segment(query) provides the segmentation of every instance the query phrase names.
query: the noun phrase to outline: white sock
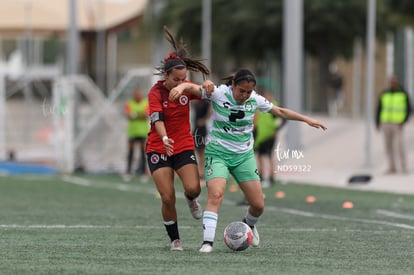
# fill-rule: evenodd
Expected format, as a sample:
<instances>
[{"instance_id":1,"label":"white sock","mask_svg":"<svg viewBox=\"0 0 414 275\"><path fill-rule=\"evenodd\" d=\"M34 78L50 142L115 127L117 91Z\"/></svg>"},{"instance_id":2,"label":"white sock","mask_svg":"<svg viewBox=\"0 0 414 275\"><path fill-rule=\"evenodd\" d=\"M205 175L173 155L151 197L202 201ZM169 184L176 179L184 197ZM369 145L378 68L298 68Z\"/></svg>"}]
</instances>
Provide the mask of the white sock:
<instances>
[{"instance_id":1,"label":"white sock","mask_svg":"<svg viewBox=\"0 0 414 275\"><path fill-rule=\"evenodd\" d=\"M203 241L214 242L216 229L217 226L218 214L210 211L204 211L203 216Z\"/></svg>"},{"instance_id":2,"label":"white sock","mask_svg":"<svg viewBox=\"0 0 414 275\"><path fill-rule=\"evenodd\" d=\"M248 225L252 227L253 226L258 222L259 217L255 217L250 214L248 210L246 213L245 220Z\"/></svg>"}]
</instances>

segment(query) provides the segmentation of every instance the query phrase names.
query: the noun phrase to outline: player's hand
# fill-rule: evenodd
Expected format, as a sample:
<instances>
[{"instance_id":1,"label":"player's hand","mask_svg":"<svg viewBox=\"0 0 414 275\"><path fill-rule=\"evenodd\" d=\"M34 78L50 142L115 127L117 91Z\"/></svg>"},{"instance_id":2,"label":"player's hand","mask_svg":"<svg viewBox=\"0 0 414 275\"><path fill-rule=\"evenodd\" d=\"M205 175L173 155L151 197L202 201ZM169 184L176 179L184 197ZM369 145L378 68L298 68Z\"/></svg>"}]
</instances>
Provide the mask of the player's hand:
<instances>
[{"instance_id":1,"label":"player's hand","mask_svg":"<svg viewBox=\"0 0 414 275\"><path fill-rule=\"evenodd\" d=\"M173 139L169 138L164 140L163 141L164 147L168 156L169 156L173 155L174 149L174 148L173 144L175 143Z\"/></svg>"},{"instance_id":2,"label":"player's hand","mask_svg":"<svg viewBox=\"0 0 414 275\"><path fill-rule=\"evenodd\" d=\"M184 90L179 88L178 86L170 90L169 96L169 100L172 101L173 101L179 98L182 94Z\"/></svg>"},{"instance_id":3,"label":"player's hand","mask_svg":"<svg viewBox=\"0 0 414 275\"><path fill-rule=\"evenodd\" d=\"M206 92L207 97L210 97L213 92L214 92L215 84L210 80L205 80L202 85L202 88L204 88Z\"/></svg>"},{"instance_id":4,"label":"player's hand","mask_svg":"<svg viewBox=\"0 0 414 275\"><path fill-rule=\"evenodd\" d=\"M309 119L305 122L307 122L307 124L313 127L318 128L324 130L325 130L328 128L325 126L320 122L316 120L313 119Z\"/></svg>"}]
</instances>

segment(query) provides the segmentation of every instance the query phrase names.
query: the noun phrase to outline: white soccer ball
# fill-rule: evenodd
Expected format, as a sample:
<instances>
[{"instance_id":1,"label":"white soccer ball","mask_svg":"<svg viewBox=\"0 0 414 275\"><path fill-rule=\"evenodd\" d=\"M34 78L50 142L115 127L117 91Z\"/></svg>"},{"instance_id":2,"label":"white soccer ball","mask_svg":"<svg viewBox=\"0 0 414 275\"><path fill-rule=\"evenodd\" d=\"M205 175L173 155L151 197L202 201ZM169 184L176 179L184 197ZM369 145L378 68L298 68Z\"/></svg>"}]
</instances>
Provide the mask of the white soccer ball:
<instances>
[{"instance_id":1,"label":"white soccer ball","mask_svg":"<svg viewBox=\"0 0 414 275\"><path fill-rule=\"evenodd\" d=\"M231 250L236 251L240 251L244 250L248 248L252 242L252 231L251 229L246 223L238 221L239 222L233 222L226 226L225 230L224 231L224 242Z\"/></svg>"}]
</instances>

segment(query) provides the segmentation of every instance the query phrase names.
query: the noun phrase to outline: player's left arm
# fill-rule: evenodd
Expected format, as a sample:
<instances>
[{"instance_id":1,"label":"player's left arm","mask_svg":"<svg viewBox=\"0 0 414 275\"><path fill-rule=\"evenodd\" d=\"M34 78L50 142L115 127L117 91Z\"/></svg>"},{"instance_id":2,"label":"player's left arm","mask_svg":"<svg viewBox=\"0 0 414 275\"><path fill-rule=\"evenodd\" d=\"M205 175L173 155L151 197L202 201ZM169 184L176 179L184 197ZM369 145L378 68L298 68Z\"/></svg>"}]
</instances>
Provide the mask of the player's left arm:
<instances>
[{"instance_id":1,"label":"player's left arm","mask_svg":"<svg viewBox=\"0 0 414 275\"><path fill-rule=\"evenodd\" d=\"M289 120L293 120L300 121L304 122L313 127L318 128L325 130L327 129L327 127L317 120L312 118L305 115L303 115L292 110L286 108L282 108L274 105L270 111L273 114L282 118Z\"/></svg>"}]
</instances>

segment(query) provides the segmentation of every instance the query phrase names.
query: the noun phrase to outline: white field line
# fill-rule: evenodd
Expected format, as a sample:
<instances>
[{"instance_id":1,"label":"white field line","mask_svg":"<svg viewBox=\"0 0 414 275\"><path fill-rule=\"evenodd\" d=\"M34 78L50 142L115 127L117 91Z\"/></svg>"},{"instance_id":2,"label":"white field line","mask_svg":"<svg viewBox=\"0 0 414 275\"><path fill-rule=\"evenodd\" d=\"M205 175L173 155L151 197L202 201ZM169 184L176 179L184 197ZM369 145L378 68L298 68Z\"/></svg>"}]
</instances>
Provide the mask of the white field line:
<instances>
[{"instance_id":1,"label":"white field line","mask_svg":"<svg viewBox=\"0 0 414 275\"><path fill-rule=\"evenodd\" d=\"M266 210L277 211L289 214L307 217L320 218L330 220L336 220L356 222L362 223L383 225L400 228L412 230L414 230L414 226L406 224L401 223L397 223L380 220L376 220L356 218L352 218L330 215L317 213L307 212L305 211L286 208L282 208L270 206L269 205L266 209Z\"/></svg>"},{"instance_id":2,"label":"white field line","mask_svg":"<svg viewBox=\"0 0 414 275\"><path fill-rule=\"evenodd\" d=\"M94 181L81 178L73 176L63 176L62 179L65 182L79 185L92 187L112 189L123 191L143 193L156 194L158 193L156 189L152 187L147 186L147 187L140 186L115 182L108 182L100 181L99 184Z\"/></svg>"},{"instance_id":3,"label":"white field line","mask_svg":"<svg viewBox=\"0 0 414 275\"><path fill-rule=\"evenodd\" d=\"M312 218L320 218L330 220L335 220L355 222L370 224L386 225L387 226L406 229L410 230L414 230L414 226L406 224L390 222L382 220L376 220L357 218L351 218L332 215L310 212L299 210L287 208L283 208L271 206L267 206L265 211L274 211L300 216ZM78 177L70 176L64 176L63 180L70 183L79 184L84 186L99 187L115 189L123 191L129 191L142 192L154 194L157 192L155 188L150 189L146 188L142 188L135 186L124 184L116 184L112 183L100 182L99 185L90 180L83 179ZM184 197L183 193L177 193L177 197ZM229 201L223 201L223 204L229 204Z\"/></svg>"},{"instance_id":4,"label":"white field line","mask_svg":"<svg viewBox=\"0 0 414 275\"><path fill-rule=\"evenodd\" d=\"M387 210L378 209L376 212L381 215L382 215L395 218L405 219L410 220L414 220L414 215L410 215L404 214L399 213Z\"/></svg>"},{"instance_id":5,"label":"white field line","mask_svg":"<svg viewBox=\"0 0 414 275\"><path fill-rule=\"evenodd\" d=\"M164 230L164 227L162 225L158 226L149 226L151 225L145 226L140 225L134 226L129 226L107 225L95 225L79 224L73 225L53 224L49 225L43 224L24 225L14 224L0 224L0 229L145 229L152 230L157 229ZM180 228L184 228L189 229L194 227L188 226L180 226Z\"/></svg>"},{"instance_id":6,"label":"white field line","mask_svg":"<svg viewBox=\"0 0 414 275\"><path fill-rule=\"evenodd\" d=\"M390 234L392 233L397 234L401 234L401 231L397 230L369 230L349 229L342 229L338 230L337 228L290 228L286 230L292 232L342 232L340 231L349 232L365 233L380 234ZM284 229L273 229L271 230L282 231L287 231Z\"/></svg>"},{"instance_id":7,"label":"white field line","mask_svg":"<svg viewBox=\"0 0 414 275\"><path fill-rule=\"evenodd\" d=\"M339 231L335 228L291 228L287 230L291 232L337 232Z\"/></svg>"},{"instance_id":8,"label":"white field line","mask_svg":"<svg viewBox=\"0 0 414 275\"><path fill-rule=\"evenodd\" d=\"M104 225L87 225L83 224L71 225L64 225L60 224L50 225L45 225L37 224L29 225L9 224L0 224L0 228L5 229L98 229L113 228L112 226Z\"/></svg>"},{"instance_id":9,"label":"white field line","mask_svg":"<svg viewBox=\"0 0 414 275\"><path fill-rule=\"evenodd\" d=\"M71 225L53 224L49 225L43 224L24 225L14 224L0 224L0 230L4 229L5 230L17 229L18 230L36 230L40 229L51 230L58 230L95 229L107 229L111 230L116 229L135 229L154 230L158 230L163 231L164 229L162 225L156 226L152 226L148 225L142 226L143 225L131 226L107 225L93 225L81 224ZM390 233L400 234L400 231L378 230L355 230L349 229L339 230L336 228L290 228L286 230L292 232L337 232L341 231L350 232L361 232L366 233L368 232L378 234L392 234ZM194 229L194 226L180 226L180 229ZM286 231L285 229L274 228L273 231Z\"/></svg>"},{"instance_id":10,"label":"white field line","mask_svg":"<svg viewBox=\"0 0 414 275\"><path fill-rule=\"evenodd\" d=\"M91 186L91 182L89 180L77 177L75 177L64 175L63 177L62 175L62 180L66 182L68 182L79 185L84 186Z\"/></svg>"}]
</instances>

